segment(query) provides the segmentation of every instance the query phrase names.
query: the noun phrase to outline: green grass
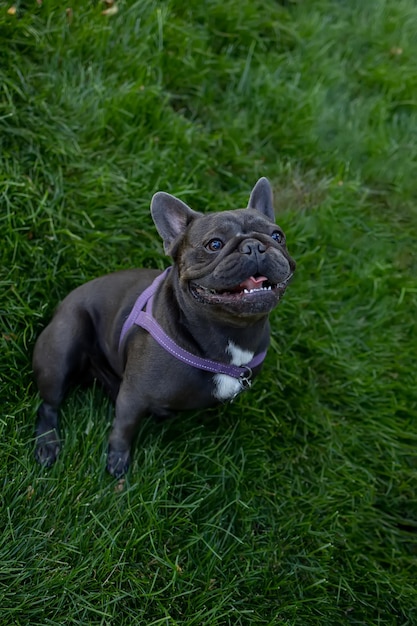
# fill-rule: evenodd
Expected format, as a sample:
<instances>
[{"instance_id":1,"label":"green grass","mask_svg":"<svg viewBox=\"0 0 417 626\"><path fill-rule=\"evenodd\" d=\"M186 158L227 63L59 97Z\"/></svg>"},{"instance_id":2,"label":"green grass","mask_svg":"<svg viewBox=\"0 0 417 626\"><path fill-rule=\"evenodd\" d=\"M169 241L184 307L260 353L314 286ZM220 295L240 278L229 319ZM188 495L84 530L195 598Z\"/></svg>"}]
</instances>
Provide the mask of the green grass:
<instances>
[{"instance_id":1,"label":"green grass","mask_svg":"<svg viewBox=\"0 0 417 626\"><path fill-rule=\"evenodd\" d=\"M0 2L0 125L1 439L0 623L5 625L118 624L210 626L258 624L291 626L378 625L417 625L417 394L416 390L417 236L417 122L416 109L417 9L414 0L283 2L268 0L120 2L116 16L102 16L102 3L18 2L16 15L7 14L9 4ZM144 422L133 466L125 482L117 483L106 474L104 454L114 407L99 388L72 392L63 407L64 449L55 467L45 472L33 459L34 420L38 401L30 366L33 344L60 299L74 286L103 273L131 266L163 267L168 263L149 215L150 198L157 189L176 193L197 210L223 210L244 205L253 184L261 174L269 177L275 190L277 212L298 265L296 277L272 318L272 343L264 370L251 391L216 411L187 414L164 424Z\"/></svg>"}]
</instances>

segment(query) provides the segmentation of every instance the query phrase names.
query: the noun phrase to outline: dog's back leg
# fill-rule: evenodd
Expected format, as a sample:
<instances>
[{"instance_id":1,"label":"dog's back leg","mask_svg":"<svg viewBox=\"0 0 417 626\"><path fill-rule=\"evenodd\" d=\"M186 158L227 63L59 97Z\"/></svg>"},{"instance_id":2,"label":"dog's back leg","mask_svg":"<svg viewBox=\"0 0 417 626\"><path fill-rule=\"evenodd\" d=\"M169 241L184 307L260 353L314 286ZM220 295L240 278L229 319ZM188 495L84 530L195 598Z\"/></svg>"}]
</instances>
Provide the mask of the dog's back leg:
<instances>
[{"instance_id":1,"label":"dog's back leg","mask_svg":"<svg viewBox=\"0 0 417 626\"><path fill-rule=\"evenodd\" d=\"M55 316L39 337L35 347L33 359L33 366L35 377L40 394L43 401L38 410L36 429L36 443L35 454L36 458L41 465L48 467L54 463L60 450L59 424L58 411L64 396L73 380L78 379L82 376L88 362L87 354L93 334L91 321L86 312L74 311L68 316L68 310L64 316L58 310Z\"/></svg>"}]
</instances>

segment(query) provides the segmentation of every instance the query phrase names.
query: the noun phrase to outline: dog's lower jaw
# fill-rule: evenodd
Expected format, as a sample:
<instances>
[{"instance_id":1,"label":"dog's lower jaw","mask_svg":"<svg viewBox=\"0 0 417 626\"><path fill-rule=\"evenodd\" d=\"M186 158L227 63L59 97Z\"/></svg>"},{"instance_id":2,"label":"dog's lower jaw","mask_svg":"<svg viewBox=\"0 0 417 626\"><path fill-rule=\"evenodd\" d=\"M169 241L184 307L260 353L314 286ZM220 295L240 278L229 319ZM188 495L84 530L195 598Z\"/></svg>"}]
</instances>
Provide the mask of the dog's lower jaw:
<instances>
[{"instance_id":1,"label":"dog's lower jaw","mask_svg":"<svg viewBox=\"0 0 417 626\"><path fill-rule=\"evenodd\" d=\"M255 289L251 291L215 291L196 283L190 283L189 287L189 291L195 300L205 306L215 307L218 311L222 311L227 317L239 319L248 319L268 315L277 304L285 292L286 284L283 283L264 288Z\"/></svg>"}]
</instances>

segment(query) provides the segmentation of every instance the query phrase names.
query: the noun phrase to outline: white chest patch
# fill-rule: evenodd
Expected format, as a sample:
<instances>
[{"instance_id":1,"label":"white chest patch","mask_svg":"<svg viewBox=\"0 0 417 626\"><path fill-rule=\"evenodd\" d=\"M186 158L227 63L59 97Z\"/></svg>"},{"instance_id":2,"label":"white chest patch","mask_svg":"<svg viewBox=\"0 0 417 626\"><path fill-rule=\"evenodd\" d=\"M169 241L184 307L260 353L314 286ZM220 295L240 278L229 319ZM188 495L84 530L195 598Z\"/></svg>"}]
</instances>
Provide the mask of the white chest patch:
<instances>
[{"instance_id":1,"label":"white chest patch","mask_svg":"<svg viewBox=\"0 0 417 626\"><path fill-rule=\"evenodd\" d=\"M215 388L213 394L216 399L222 401L230 400L243 390L240 381L233 377L225 374L215 374L213 380L214 380ZM255 353L247 350L243 350L231 341L228 342L227 351L231 357L231 364L238 366L245 365L251 361Z\"/></svg>"}]
</instances>

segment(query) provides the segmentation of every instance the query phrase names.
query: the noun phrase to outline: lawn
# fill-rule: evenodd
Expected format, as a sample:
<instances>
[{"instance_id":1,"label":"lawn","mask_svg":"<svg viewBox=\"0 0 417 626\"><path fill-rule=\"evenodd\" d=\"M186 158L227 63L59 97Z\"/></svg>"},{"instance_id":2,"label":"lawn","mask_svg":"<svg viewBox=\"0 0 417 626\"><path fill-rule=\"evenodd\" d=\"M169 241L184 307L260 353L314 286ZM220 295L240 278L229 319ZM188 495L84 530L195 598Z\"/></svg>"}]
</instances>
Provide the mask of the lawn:
<instances>
[{"instance_id":1,"label":"lawn","mask_svg":"<svg viewBox=\"0 0 417 626\"><path fill-rule=\"evenodd\" d=\"M246 0L97 2L35 0L0 4L0 176L1 452L0 623L6 625L153 625L210 626L260 624L272 626L417 625L417 387L416 383L417 255L417 7L414 0L306 1ZM243 207L257 178L267 175L274 188L277 219L287 235L289 249L299 267L280 307L273 312L271 346L262 372L251 390L218 410L183 414L163 424L144 421L132 467L125 481L116 481L105 472L105 450L114 408L100 387L73 390L62 407L64 448L52 470L40 469L33 457L35 414L39 401L30 369L34 341L67 291L100 274L135 266L163 268L169 264L149 214L150 199L157 189L174 193L198 211Z\"/></svg>"}]
</instances>

